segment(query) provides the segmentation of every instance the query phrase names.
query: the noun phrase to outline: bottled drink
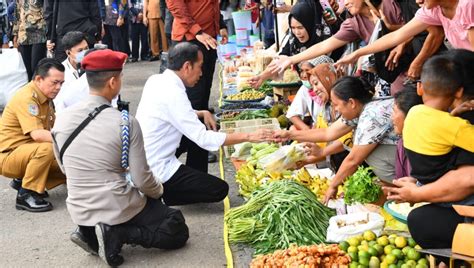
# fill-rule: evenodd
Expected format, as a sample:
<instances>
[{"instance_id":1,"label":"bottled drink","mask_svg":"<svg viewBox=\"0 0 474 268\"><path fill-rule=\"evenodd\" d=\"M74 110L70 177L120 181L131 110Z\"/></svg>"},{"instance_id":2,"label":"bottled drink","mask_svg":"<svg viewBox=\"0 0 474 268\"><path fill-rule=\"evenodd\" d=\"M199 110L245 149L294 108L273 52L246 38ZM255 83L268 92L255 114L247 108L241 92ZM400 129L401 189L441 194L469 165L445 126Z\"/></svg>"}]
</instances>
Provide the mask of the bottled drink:
<instances>
[{"instance_id":1,"label":"bottled drink","mask_svg":"<svg viewBox=\"0 0 474 268\"><path fill-rule=\"evenodd\" d=\"M324 11L329 13L330 15L331 16L327 19L329 20L333 20L337 19L336 13L335 12L332 8L328 1L329 0L320 0L321 5Z\"/></svg>"}]
</instances>

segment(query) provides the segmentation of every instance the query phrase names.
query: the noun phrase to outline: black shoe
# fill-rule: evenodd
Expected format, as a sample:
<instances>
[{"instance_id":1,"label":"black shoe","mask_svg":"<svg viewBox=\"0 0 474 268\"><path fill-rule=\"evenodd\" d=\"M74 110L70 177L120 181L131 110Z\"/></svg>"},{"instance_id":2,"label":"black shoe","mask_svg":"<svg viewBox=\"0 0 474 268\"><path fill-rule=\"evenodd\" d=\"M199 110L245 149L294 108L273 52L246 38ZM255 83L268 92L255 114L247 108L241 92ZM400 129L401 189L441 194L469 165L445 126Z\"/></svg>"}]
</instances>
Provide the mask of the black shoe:
<instances>
[{"instance_id":1,"label":"black shoe","mask_svg":"<svg viewBox=\"0 0 474 268\"><path fill-rule=\"evenodd\" d=\"M155 61L156 61L160 60L160 56L158 55L154 56L151 56L149 59L150 62Z\"/></svg>"},{"instance_id":2,"label":"black shoe","mask_svg":"<svg viewBox=\"0 0 474 268\"><path fill-rule=\"evenodd\" d=\"M130 61L132 63L138 62L138 59L136 58L131 58Z\"/></svg>"},{"instance_id":3,"label":"black shoe","mask_svg":"<svg viewBox=\"0 0 474 268\"><path fill-rule=\"evenodd\" d=\"M22 179L13 179L9 184L10 187L15 190L18 191L20 190L22 183ZM39 197L44 198L48 198L49 196L48 192L46 191L42 192L44 193L38 193Z\"/></svg>"},{"instance_id":4,"label":"black shoe","mask_svg":"<svg viewBox=\"0 0 474 268\"><path fill-rule=\"evenodd\" d=\"M213 153L209 152L208 155L208 163L213 163L217 161L217 156Z\"/></svg>"},{"instance_id":5,"label":"black shoe","mask_svg":"<svg viewBox=\"0 0 474 268\"><path fill-rule=\"evenodd\" d=\"M35 192L30 191L23 194L18 193L17 195L16 202L16 209L21 210L26 210L32 212L44 212L52 210L53 208L52 204L49 202L40 197L36 192Z\"/></svg>"},{"instance_id":6,"label":"black shoe","mask_svg":"<svg viewBox=\"0 0 474 268\"><path fill-rule=\"evenodd\" d=\"M142 56L140 60L143 61L149 61L150 59L150 57L148 56L144 56L143 58Z\"/></svg>"},{"instance_id":7,"label":"black shoe","mask_svg":"<svg viewBox=\"0 0 474 268\"><path fill-rule=\"evenodd\" d=\"M110 266L118 266L124 263L124 259L120 254L122 243L120 238L120 234L113 231L114 227L101 223L100 223L95 226L96 235L98 240L99 248L98 252L100 257Z\"/></svg>"},{"instance_id":8,"label":"black shoe","mask_svg":"<svg viewBox=\"0 0 474 268\"><path fill-rule=\"evenodd\" d=\"M98 255L98 249L99 247L97 238L94 234L94 237L87 237L86 234L82 233L80 228L78 227L70 236L71 241L83 249L87 252L94 255Z\"/></svg>"}]
</instances>

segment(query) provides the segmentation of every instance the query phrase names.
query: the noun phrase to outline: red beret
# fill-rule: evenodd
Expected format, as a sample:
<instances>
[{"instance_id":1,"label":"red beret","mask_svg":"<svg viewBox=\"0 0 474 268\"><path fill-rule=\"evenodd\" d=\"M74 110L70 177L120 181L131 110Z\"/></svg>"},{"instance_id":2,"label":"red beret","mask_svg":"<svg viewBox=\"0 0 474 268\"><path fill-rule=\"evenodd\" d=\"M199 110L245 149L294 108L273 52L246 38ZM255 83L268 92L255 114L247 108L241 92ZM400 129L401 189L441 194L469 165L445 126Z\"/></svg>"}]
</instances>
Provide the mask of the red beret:
<instances>
[{"instance_id":1,"label":"red beret","mask_svg":"<svg viewBox=\"0 0 474 268\"><path fill-rule=\"evenodd\" d=\"M113 71L121 71L125 62L128 57L125 53L109 50L111 49L105 49L103 50L98 50L91 52L85 56L81 63L82 69L86 71L98 72Z\"/></svg>"}]
</instances>

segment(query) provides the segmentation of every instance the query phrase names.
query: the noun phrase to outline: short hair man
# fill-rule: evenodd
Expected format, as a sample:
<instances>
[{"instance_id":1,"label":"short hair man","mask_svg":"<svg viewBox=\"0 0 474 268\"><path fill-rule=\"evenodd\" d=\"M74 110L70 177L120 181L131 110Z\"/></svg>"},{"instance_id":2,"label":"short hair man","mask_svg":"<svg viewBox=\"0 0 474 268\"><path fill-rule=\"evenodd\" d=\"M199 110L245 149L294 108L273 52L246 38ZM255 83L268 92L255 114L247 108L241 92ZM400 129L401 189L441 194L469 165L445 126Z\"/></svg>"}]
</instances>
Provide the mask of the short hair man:
<instances>
[{"instance_id":1,"label":"short hair man","mask_svg":"<svg viewBox=\"0 0 474 268\"><path fill-rule=\"evenodd\" d=\"M206 173L181 164L177 158L183 151L179 149L181 139L184 135L193 143L206 150L216 150L223 145L230 145L247 141L257 142L272 138L272 130L262 130L252 133L235 133L229 134L214 132L216 128L216 123L212 114L206 110L197 111L193 109L186 93L186 87L191 87L197 83L202 73L203 56L198 46L187 42L182 42L173 47L169 52L169 59L168 68L163 74L151 76L146 83L143 92L137 111L137 117L143 130L145 147L148 162L156 178L160 179L164 187L163 200L168 205L177 205L204 202L217 202L225 198L228 192L228 184L216 177ZM198 119L203 118L204 124Z\"/></svg>"},{"instance_id":2,"label":"short hair man","mask_svg":"<svg viewBox=\"0 0 474 268\"><path fill-rule=\"evenodd\" d=\"M83 99L81 96L87 96L89 88L85 77L81 79L78 69L78 65L84 56L85 53L89 48L87 41L87 37L85 33L78 31L72 31L63 36L62 42L67 58L62 63L65 68L65 76L64 83L60 92L54 101L56 111L59 112L77 102Z\"/></svg>"},{"instance_id":3,"label":"short hair man","mask_svg":"<svg viewBox=\"0 0 474 268\"><path fill-rule=\"evenodd\" d=\"M18 91L7 105L3 113L0 125L0 169L1 175L12 178L23 178L14 180L9 184L18 191L15 208L32 212L43 212L53 209L51 203L43 199L47 194L44 190L53 188L65 182L65 177L61 172L54 158L52 143L51 129L55 120L55 113L52 102L58 93L64 80L64 67L59 61L52 59L43 59L38 63L33 80Z\"/></svg>"},{"instance_id":4,"label":"short hair man","mask_svg":"<svg viewBox=\"0 0 474 268\"><path fill-rule=\"evenodd\" d=\"M123 244L138 244L147 248L152 247L170 249L182 247L187 241L189 234L184 218L179 210L168 208L159 199L163 191L162 185L155 179L146 161L142 135L138 121L124 112L111 108L111 102L119 93L122 83L122 68L128 55L107 49L94 51L87 54L82 63L82 67L86 72L90 90L88 98L58 114L57 122L53 130L54 140L54 150L60 166L67 176L68 197L66 202L72 221L80 227L71 235L71 240L85 250L93 254L99 254L110 266L117 266L123 263L123 257L119 255ZM68 142L75 130L81 133ZM84 126L85 119L94 116L90 122ZM128 144L126 151L121 147ZM128 165L122 165L125 158Z\"/></svg>"}]
</instances>

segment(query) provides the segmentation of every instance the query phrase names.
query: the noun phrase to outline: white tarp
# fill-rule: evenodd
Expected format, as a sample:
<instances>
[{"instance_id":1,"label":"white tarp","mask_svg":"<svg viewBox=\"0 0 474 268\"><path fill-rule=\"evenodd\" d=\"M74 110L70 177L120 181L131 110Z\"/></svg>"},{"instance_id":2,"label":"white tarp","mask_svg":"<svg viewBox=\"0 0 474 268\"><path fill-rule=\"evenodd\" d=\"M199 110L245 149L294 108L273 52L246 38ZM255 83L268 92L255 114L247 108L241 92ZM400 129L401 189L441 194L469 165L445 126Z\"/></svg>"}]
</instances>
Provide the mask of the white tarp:
<instances>
[{"instance_id":1,"label":"white tarp","mask_svg":"<svg viewBox=\"0 0 474 268\"><path fill-rule=\"evenodd\" d=\"M27 73L21 56L17 49L13 48L14 49L1 49L0 58L0 110L3 110L7 103L14 94L14 93L28 82Z\"/></svg>"}]
</instances>

